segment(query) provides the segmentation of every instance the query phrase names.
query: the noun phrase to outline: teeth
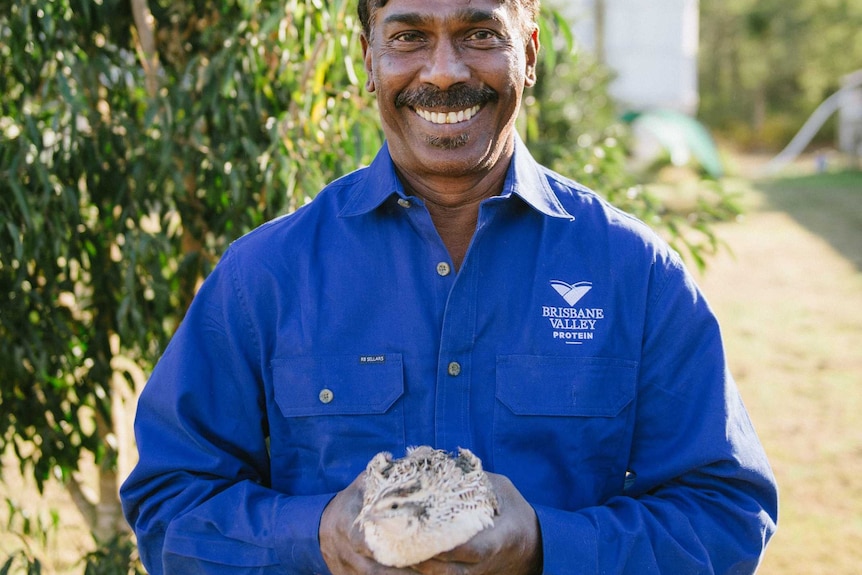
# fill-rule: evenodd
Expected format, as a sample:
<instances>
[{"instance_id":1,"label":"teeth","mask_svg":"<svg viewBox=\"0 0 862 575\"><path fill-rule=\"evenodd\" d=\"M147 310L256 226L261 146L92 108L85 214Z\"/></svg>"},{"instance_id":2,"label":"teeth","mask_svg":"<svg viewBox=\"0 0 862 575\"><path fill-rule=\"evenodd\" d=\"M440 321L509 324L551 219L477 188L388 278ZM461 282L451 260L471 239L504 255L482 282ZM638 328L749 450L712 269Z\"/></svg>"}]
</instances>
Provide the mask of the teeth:
<instances>
[{"instance_id":1,"label":"teeth","mask_svg":"<svg viewBox=\"0 0 862 575\"><path fill-rule=\"evenodd\" d=\"M481 106L477 105L472 108L455 112L451 112L447 113L430 111L416 108L416 113L425 120L435 124L453 124L469 120L480 110Z\"/></svg>"}]
</instances>

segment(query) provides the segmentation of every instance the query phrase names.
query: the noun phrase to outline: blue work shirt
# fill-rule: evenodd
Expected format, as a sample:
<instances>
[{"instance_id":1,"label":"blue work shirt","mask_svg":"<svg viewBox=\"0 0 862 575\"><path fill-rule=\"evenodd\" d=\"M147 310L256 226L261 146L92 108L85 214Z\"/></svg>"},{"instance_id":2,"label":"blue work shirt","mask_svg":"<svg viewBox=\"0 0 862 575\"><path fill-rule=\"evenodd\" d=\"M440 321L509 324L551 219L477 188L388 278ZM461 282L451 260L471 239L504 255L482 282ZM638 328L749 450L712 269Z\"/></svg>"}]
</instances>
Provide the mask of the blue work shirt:
<instances>
[{"instance_id":1,"label":"blue work shirt","mask_svg":"<svg viewBox=\"0 0 862 575\"><path fill-rule=\"evenodd\" d=\"M373 163L328 185L309 205L262 226L232 244L201 289L142 393L135 428L141 460L121 490L125 512L137 535L142 559L151 573L328 573L317 539L322 510L337 491L345 488L380 450L403 456L407 446L425 444L454 451L461 445L477 453L487 470L508 476L535 510L541 527L545 573L752 573L775 526L777 503L775 480L727 368L717 321L676 254L647 227L583 187L538 165L519 139L501 195L482 202L474 238L457 272L421 198L406 196L385 145Z\"/></svg>"}]
</instances>

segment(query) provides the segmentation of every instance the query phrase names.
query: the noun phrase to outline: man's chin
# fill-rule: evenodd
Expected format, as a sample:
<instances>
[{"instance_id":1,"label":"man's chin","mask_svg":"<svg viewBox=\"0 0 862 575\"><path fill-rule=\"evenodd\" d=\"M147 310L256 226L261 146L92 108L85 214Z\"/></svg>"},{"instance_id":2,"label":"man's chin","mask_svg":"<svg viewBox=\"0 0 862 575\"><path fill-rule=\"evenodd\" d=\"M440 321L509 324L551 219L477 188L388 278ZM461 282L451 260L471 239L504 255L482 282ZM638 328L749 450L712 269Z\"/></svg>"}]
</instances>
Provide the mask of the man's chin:
<instances>
[{"instance_id":1,"label":"man's chin","mask_svg":"<svg viewBox=\"0 0 862 575\"><path fill-rule=\"evenodd\" d=\"M456 136L429 136L425 139L429 145L442 150L454 150L462 148L469 142L469 136L466 134L460 134Z\"/></svg>"}]
</instances>

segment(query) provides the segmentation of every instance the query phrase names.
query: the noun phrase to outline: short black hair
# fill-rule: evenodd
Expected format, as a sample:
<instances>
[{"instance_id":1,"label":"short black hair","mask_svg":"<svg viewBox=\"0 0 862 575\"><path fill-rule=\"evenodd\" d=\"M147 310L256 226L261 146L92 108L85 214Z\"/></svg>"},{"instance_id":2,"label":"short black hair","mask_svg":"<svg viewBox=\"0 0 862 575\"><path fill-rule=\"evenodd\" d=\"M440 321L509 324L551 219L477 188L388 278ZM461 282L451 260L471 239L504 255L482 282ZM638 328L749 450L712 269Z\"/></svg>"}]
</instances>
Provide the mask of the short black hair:
<instances>
[{"instance_id":1,"label":"short black hair","mask_svg":"<svg viewBox=\"0 0 862 575\"><path fill-rule=\"evenodd\" d=\"M363 32L366 38L370 38L373 15L374 11L386 5L389 0L358 0L358 6L357 11ZM540 0L499 0L503 3L510 3L514 4L522 15L529 19L529 22L536 22L540 8Z\"/></svg>"}]
</instances>

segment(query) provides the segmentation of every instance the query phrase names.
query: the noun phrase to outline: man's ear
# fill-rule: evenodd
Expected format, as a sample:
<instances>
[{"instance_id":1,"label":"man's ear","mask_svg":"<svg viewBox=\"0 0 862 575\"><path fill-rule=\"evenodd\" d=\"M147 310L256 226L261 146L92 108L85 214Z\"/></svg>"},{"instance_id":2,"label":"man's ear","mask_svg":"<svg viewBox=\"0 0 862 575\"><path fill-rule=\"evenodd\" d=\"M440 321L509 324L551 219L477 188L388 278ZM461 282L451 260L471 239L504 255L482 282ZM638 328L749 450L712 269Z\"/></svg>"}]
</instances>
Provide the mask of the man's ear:
<instances>
[{"instance_id":1,"label":"man's ear","mask_svg":"<svg viewBox=\"0 0 862 575\"><path fill-rule=\"evenodd\" d=\"M360 38L365 70L366 70L367 78L365 86L368 91L372 93L374 92L376 88L374 84L373 75L373 71L372 52L369 41L363 32L360 37Z\"/></svg>"},{"instance_id":2,"label":"man's ear","mask_svg":"<svg viewBox=\"0 0 862 575\"><path fill-rule=\"evenodd\" d=\"M525 85L530 88L536 83L537 77L536 72L539 50L540 50L539 31L537 26L534 26L530 35L526 43L526 54Z\"/></svg>"}]
</instances>

